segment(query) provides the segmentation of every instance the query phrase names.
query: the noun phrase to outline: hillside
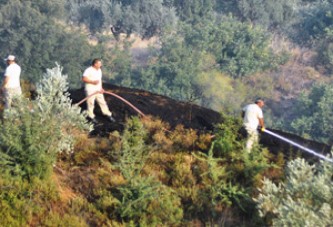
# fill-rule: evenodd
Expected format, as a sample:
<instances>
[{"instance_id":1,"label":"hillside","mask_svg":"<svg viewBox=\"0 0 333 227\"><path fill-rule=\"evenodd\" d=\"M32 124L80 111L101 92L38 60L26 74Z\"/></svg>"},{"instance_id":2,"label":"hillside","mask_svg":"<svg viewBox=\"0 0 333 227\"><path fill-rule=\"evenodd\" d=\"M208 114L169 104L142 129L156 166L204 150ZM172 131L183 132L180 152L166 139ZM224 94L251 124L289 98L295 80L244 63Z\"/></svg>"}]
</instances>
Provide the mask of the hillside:
<instances>
[{"instance_id":1,"label":"hillside","mask_svg":"<svg viewBox=\"0 0 333 227\"><path fill-rule=\"evenodd\" d=\"M268 226L333 226L333 165L299 149L269 134L269 130L321 154L332 156L333 134L333 1L309 0L245 0L239 1L193 0L189 1L151 0L134 1L124 0L42 0L0 0L0 45L3 57L14 55L22 70L20 78L24 98L15 100L10 110L5 110L0 99L0 226L54 226L83 227L172 226L176 227L229 226L249 227ZM117 121L111 124L96 108L97 123L91 124L82 112L86 107L84 91L82 87L82 74L95 58L101 58L106 101ZM259 97L265 100L264 114L267 130L260 135L260 146L256 146L248 153L245 148L245 135L240 114L242 107ZM116 98L116 94L132 103L139 111ZM0 65L4 71L7 63L1 60Z\"/></svg>"},{"instance_id":2,"label":"hillside","mask_svg":"<svg viewBox=\"0 0 333 227\"><path fill-rule=\"evenodd\" d=\"M128 101L147 116L152 116L158 118L167 123L174 129L177 125L182 125L186 128L194 129L199 131L213 134L215 125L223 122L223 118L220 113L194 104L177 101L168 97L155 94L142 90L135 89L117 86L110 84L104 84L104 89L120 96ZM97 118L100 124L94 126L94 130L90 135L97 136L106 136L111 132L115 130L119 131L123 131L123 124L129 117L139 115L134 109L115 97L105 94L105 97L109 107L118 123L111 123L101 115L99 107L96 108ZM294 152L300 152L301 155L311 160L313 157L283 141L266 134L262 134L260 143L272 152L276 154L280 151L284 152L287 158ZM330 152L332 146L310 140L308 140L296 135L278 130L268 129L297 143L321 153L326 154ZM70 91L73 103L77 103L85 98L84 89L78 89ZM240 131L240 140L244 138L244 132ZM85 110L86 106L84 101L80 106Z\"/></svg>"},{"instance_id":3,"label":"hillside","mask_svg":"<svg viewBox=\"0 0 333 227\"><path fill-rule=\"evenodd\" d=\"M178 102L165 96L158 95L142 90L126 88L104 83L104 89L114 93L122 97L131 103L146 115L158 117L163 121L169 123L173 129L176 125L181 124L187 128L191 128L203 131L212 131L214 127L214 124L221 122L221 117L219 113L209 109L201 107L197 105L183 102ZM112 96L106 94L105 97L111 111L118 122L117 124L111 124L105 119L101 115L99 108L97 108L98 117L97 118L102 124L97 125L95 128L95 134L104 135L104 134L114 130L122 130L122 125L126 120L126 119L134 115L138 115L133 109L122 101ZM85 98L84 89L79 89L70 91L73 103L76 103ZM87 105L84 103L80 106L85 109Z\"/></svg>"}]
</instances>

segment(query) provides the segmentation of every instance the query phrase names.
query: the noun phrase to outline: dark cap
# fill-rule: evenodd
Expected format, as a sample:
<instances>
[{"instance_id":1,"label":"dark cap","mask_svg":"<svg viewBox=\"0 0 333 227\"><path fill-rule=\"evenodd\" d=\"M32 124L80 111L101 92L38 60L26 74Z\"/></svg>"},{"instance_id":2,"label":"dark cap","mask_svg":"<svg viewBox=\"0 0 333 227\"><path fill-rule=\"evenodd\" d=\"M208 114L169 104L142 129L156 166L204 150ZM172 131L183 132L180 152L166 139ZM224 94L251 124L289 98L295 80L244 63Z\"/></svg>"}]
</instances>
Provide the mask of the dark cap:
<instances>
[{"instance_id":1,"label":"dark cap","mask_svg":"<svg viewBox=\"0 0 333 227\"><path fill-rule=\"evenodd\" d=\"M265 101L261 98L259 97L255 99L255 102L256 104L260 102L264 102Z\"/></svg>"}]
</instances>

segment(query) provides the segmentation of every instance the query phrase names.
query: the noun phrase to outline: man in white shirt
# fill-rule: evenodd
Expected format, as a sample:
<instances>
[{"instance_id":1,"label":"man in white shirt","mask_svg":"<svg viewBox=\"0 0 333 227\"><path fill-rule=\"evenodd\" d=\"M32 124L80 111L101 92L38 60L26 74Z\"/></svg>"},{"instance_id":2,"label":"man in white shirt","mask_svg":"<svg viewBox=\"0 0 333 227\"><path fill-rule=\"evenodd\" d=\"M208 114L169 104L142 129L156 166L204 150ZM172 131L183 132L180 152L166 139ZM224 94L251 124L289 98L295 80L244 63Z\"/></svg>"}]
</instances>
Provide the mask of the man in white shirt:
<instances>
[{"instance_id":1,"label":"man in white shirt","mask_svg":"<svg viewBox=\"0 0 333 227\"><path fill-rule=\"evenodd\" d=\"M248 135L247 136L246 149L249 153L250 152L253 146L253 144L258 143L259 138L258 131L258 126L260 126L262 131L263 131L265 127L264 124L264 120L263 116L262 107L264 106L264 102L261 98L257 98L259 99L256 99L254 104L250 104L244 107L242 112L243 122L243 126L244 126L246 130Z\"/></svg>"},{"instance_id":2,"label":"man in white shirt","mask_svg":"<svg viewBox=\"0 0 333 227\"><path fill-rule=\"evenodd\" d=\"M114 122L116 120L112 117L112 113L110 111L104 98L102 84L102 70L101 72L102 63L101 59L96 59L92 60L92 65L85 70L82 77L82 80L85 84L85 91L87 96L91 96L87 99L87 106L88 116L93 123L97 123L96 118L95 120L94 107L95 102L96 100L100 107L103 114L104 115L108 117L109 121Z\"/></svg>"},{"instance_id":3,"label":"man in white shirt","mask_svg":"<svg viewBox=\"0 0 333 227\"><path fill-rule=\"evenodd\" d=\"M21 68L16 62L15 56L11 55L9 55L5 60L7 64L7 67L4 74L4 78L2 86L2 90L4 95L5 101L5 109L11 108L11 104L14 98L19 97L21 96L22 92L20 84L20 80Z\"/></svg>"}]
</instances>

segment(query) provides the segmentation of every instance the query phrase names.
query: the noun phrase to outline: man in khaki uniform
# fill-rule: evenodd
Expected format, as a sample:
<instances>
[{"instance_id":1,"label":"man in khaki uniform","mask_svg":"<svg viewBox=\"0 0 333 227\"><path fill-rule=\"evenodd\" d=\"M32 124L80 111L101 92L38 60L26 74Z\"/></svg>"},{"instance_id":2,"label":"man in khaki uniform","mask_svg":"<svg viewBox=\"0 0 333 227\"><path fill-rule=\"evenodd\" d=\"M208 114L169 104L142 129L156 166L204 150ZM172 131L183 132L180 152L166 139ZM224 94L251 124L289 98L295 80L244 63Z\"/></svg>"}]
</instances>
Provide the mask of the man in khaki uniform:
<instances>
[{"instance_id":1,"label":"man in khaki uniform","mask_svg":"<svg viewBox=\"0 0 333 227\"><path fill-rule=\"evenodd\" d=\"M243 125L247 132L247 136L246 149L249 153L252 149L253 145L258 143L259 138L258 131L258 126L260 126L264 131L264 127L265 128L263 115L262 108L264 105L264 101L260 98L259 98L255 100L255 102L256 103L250 104L244 107L242 113L243 121Z\"/></svg>"},{"instance_id":2,"label":"man in khaki uniform","mask_svg":"<svg viewBox=\"0 0 333 227\"><path fill-rule=\"evenodd\" d=\"M87 106L88 116L93 123L97 123L97 120L95 119L94 108L95 100L99 105L103 114L104 115L108 117L109 121L114 122L116 120L112 117L112 113L110 111L104 98L102 84L102 70L101 72L102 63L101 59L96 58L92 62L91 66L86 69L83 74L82 79L82 80L85 84L85 91L87 96L92 96L87 99ZM93 95L92 94L96 92L100 92L94 95Z\"/></svg>"}]
</instances>

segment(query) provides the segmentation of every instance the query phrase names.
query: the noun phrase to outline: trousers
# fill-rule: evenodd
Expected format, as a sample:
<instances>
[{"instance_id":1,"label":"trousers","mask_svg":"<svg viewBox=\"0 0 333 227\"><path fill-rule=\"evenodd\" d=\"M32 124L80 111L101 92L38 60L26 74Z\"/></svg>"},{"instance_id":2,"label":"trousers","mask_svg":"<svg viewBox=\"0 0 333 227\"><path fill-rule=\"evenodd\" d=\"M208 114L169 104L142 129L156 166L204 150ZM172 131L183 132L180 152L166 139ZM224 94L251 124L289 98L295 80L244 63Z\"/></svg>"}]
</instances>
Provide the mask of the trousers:
<instances>
[{"instance_id":1,"label":"trousers","mask_svg":"<svg viewBox=\"0 0 333 227\"><path fill-rule=\"evenodd\" d=\"M109 109L106 102L103 94L98 93L98 94L93 95L87 99L87 107L88 117L92 119L95 118L94 110L95 106L95 102L97 102L100 107L103 114L103 115L107 116L111 116L112 114ZM97 91L86 90L86 95L88 96L96 92Z\"/></svg>"},{"instance_id":2,"label":"trousers","mask_svg":"<svg viewBox=\"0 0 333 227\"><path fill-rule=\"evenodd\" d=\"M5 105L5 109L9 109L11 107L13 99L14 99L21 96L22 92L21 87L16 87L18 88L6 88L4 91Z\"/></svg>"},{"instance_id":3,"label":"trousers","mask_svg":"<svg viewBox=\"0 0 333 227\"><path fill-rule=\"evenodd\" d=\"M253 145L258 144L259 140L259 134L257 130L258 129L254 129L249 127L245 127L245 128L247 132L246 151L247 150L248 152L252 152L251 151L253 147Z\"/></svg>"}]
</instances>

